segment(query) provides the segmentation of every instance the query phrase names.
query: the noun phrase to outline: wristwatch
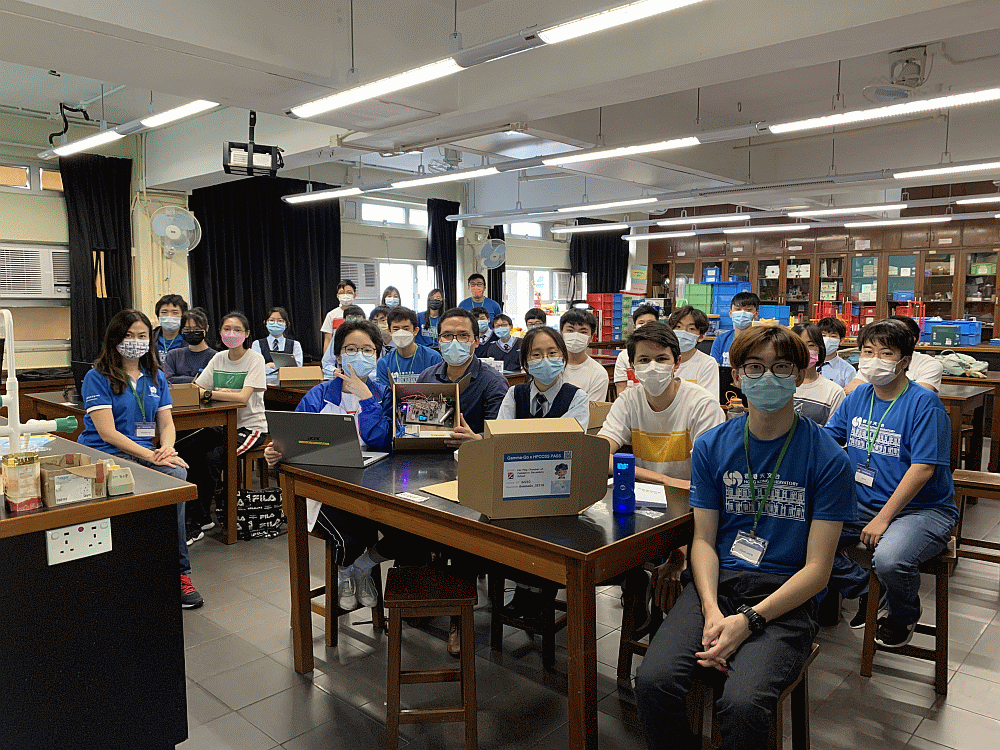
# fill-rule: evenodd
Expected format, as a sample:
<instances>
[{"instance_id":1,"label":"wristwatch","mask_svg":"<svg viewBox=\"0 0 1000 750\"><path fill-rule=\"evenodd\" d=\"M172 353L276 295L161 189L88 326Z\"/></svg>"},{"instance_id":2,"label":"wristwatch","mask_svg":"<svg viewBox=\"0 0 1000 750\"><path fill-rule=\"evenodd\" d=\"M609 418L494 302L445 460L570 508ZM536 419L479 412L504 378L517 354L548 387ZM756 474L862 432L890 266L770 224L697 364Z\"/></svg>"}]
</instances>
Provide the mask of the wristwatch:
<instances>
[{"instance_id":1,"label":"wristwatch","mask_svg":"<svg viewBox=\"0 0 1000 750\"><path fill-rule=\"evenodd\" d=\"M213 392L212 390L205 390L203 394L201 399L203 403L208 403L212 400Z\"/></svg>"},{"instance_id":2,"label":"wristwatch","mask_svg":"<svg viewBox=\"0 0 1000 750\"><path fill-rule=\"evenodd\" d=\"M748 620L750 632L755 633L761 631L766 624L766 619L750 606L743 604L737 608L737 612L746 616Z\"/></svg>"}]
</instances>

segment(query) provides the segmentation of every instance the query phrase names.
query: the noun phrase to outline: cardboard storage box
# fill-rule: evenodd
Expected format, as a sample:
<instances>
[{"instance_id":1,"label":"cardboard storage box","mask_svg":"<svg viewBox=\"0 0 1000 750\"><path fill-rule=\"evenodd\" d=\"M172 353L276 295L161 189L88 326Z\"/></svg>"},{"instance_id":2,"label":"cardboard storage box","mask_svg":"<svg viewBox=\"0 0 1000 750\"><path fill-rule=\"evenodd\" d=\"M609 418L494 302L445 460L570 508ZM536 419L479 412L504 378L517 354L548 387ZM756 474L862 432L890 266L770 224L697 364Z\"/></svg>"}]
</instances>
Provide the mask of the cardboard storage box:
<instances>
[{"instance_id":1,"label":"cardboard storage box","mask_svg":"<svg viewBox=\"0 0 1000 750\"><path fill-rule=\"evenodd\" d=\"M200 401L200 389L193 383L177 384L170 386L170 393L172 402L175 407L194 407L199 405Z\"/></svg>"},{"instance_id":2,"label":"cardboard storage box","mask_svg":"<svg viewBox=\"0 0 1000 750\"><path fill-rule=\"evenodd\" d=\"M445 444L448 434L460 425L460 387L458 383L426 383L394 384L392 404L392 430L394 450L431 450L448 448ZM409 409L404 411L404 406L421 402L432 402L440 405L443 410L438 416L443 417L443 423L433 416L422 421L416 412L408 418Z\"/></svg>"},{"instance_id":3,"label":"cardboard storage box","mask_svg":"<svg viewBox=\"0 0 1000 750\"><path fill-rule=\"evenodd\" d=\"M44 505L51 507L98 498L106 497L106 482L107 468L104 462L93 463L88 455L80 453L72 453L62 455L41 457L40 461L42 494Z\"/></svg>"},{"instance_id":4,"label":"cardboard storage box","mask_svg":"<svg viewBox=\"0 0 1000 750\"><path fill-rule=\"evenodd\" d=\"M569 418L486 421L484 440L465 442L459 452L458 490L460 503L491 518L512 518L575 515L606 496L611 444L602 438L585 434L577 420Z\"/></svg>"},{"instance_id":5,"label":"cardboard storage box","mask_svg":"<svg viewBox=\"0 0 1000 750\"><path fill-rule=\"evenodd\" d=\"M309 386L316 385L324 380L323 372L321 366L305 366L301 367L282 367L277 369L279 384L283 386Z\"/></svg>"},{"instance_id":6,"label":"cardboard storage box","mask_svg":"<svg viewBox=\"0 0 1000 750\"><path fill-rule=\"evenodd\" d=\"M587 434L593 435L597 435L613 405L609 402L591 401L589 405L589 424Z\"/></svg>"}]
</instances>

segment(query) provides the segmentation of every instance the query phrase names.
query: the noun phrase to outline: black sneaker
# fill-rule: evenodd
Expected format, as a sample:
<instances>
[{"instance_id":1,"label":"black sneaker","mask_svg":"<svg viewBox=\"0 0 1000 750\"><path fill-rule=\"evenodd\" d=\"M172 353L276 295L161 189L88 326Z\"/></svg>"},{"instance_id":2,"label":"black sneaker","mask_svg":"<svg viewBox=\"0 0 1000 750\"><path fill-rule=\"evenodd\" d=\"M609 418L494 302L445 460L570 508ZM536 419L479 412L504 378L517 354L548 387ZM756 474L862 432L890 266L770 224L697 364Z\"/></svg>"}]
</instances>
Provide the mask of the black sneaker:
<instances>
[{"instance_id":1,"label":"black sneaker","mask_svg":"<svg viewBox=\"0 0 1000 750\"><path fill-rule=\"evenodd\" d=\"M180 574L181 594L182 609L195 609L200 607L204 604L204 600L194 586L192 582L189 574Z\"/></svg>"},{"instance_id":2,"label":"black sneaker","mask_svg":"<svg viewBox=\"0 0 1000 750\"><path fill-rule=\"evenodd\" d=\"M866 593L858 597L858 609L856 613L849 623L849 626L854 629L864 628L866 621L866 617L868 602L868 594ZM886 593L884 588L880 597L879 606L877 614L877 622L882 618L885 613L886 607Z\"/></svg>"},{"instance_id":3,"label":"black sneaker","mask_svg":"<svg viewBox=\"0 0 1000 750\"><path fill-rule=\"evenodd\" d=\"M875 643L884 648L899 648L909 643L912 637L915 628L916 622L909 625L905 625L898 622L888 615L879 621L875 637Z\"/></svg>"},{"instance_id":4,"label":"black sneaker","mask_svg":"<svg viewBox=\"0 0 1000 750\"><path fill-rule=\"evenodd\" d=\"M187 531L186 544L190 546L205 537L205 533L196 525L187 526Z\"/></svg>"}]
</instances>

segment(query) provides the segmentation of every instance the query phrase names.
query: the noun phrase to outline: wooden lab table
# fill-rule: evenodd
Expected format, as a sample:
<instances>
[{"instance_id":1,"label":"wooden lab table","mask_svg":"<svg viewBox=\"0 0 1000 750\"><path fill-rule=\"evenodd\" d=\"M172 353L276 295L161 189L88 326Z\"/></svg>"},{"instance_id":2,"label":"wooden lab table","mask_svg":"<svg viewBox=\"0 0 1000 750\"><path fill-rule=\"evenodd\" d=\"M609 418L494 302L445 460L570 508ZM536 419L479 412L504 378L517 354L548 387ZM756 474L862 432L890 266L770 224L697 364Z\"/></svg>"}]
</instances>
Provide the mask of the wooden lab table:
<instances>
[{"instance_id":1,"label":"wooden lab table","mask_svg":"<svg viewBox=\"0 0 1000 750\"><path fill-rule=\"evenodd\" d=\"M593 750L597 744L596 586L690 541L693 518L685 502L654 519L642 514L615 516L611 511L610 495L577 516L489 521L479 513L451 501L421 492L421 487L457 479L457 463L450 453L399 453L365 469L282 466L281 485L287 508L295 670L304 673L313 670L312 629L309 596L310 583L306 512L306 497L383 525L389 526L567 586L568 650L569 748ZM427 500L418 503L397 496L401 491L423 495Z\"/></svg>"},{"instance_id":2,"label":"wooden lab table","mask_svg":"<svg viewBox=\"0 0 1000 750\"><path fill-rule=\"evenodd\" d=\"M945 376L941 379L943 384L963 386L989 387L993 390L990 438L991 438L988 470L995 473L1000 472L1000 371L986 371L984 379L959 376ZM978 465L975 470L979 469Z\"/></svg>"},{"instance_id":3,"label":"wooden lab table","mask_svg":"<svg viewBox=\"0 0 1000 750\"><path fill-rule=\"evenodd\" d=\"M953 471L961 467L961 452L963 416L967 414L972 415L973 432L970 442L968 468L979 470L982 458L983 429L986 395L992 391L992 387L981 387L966 385L943 384L938 394L949 415L951 423L951 467Z\"/></svg>"},{"instance_id":4,"label":"wooden lab table","mask_svg":"<svg viewBox=\"0 0 1000 750\"><path fill-rule=\"evenodd\" d=\"M268 385L265 391L264 396L265 407L270 410L279 411L293 411L305 395L313 386L284 386Z\"/></svg>"},{"instance_id":5,"label":"wooden lab table","mask_svg":"<svg viewBox=\"0 0 1000 750\"><path fill-rule=\"evenodd\" d=\"M237 540L237 506L238 472L236 452L237 444L237 410L241 406L231 402L214 402L197 406L175 407L171 410L176 432L216 426L223 427L223 438L227 454L226 476L227 480L227 512L223 540L227 544L234 544ZM30 394L32 405L39 419L53 419L75 415L79 423L77 431L72 436L74 441L83 430L83 423L85 411L81 403L66 402L61 392Z\"/></svg>"}]
</instances>

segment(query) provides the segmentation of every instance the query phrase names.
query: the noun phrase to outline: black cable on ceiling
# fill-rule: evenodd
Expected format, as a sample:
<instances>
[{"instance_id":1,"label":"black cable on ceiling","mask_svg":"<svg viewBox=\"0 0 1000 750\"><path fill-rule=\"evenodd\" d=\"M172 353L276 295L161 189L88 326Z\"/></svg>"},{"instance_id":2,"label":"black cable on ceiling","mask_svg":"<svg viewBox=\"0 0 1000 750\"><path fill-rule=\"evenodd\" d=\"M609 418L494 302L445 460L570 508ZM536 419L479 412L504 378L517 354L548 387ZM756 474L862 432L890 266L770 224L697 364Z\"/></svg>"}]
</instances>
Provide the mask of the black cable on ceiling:
<instances>
[{"instance_id":1,"label":"black cable on ceiling","mask_svg":"<svg viewBox=\"0 0 1000 750\"><path fill-rule=\"evenodd\" d=\"M84 107L72 107L61 102L59 103L59 111L63 122L63 126L62 130L50 134L47 139L52 146L55 139L64 135L68 132L69 126L69 122L65 112L73 112L82 114L87 121L93 121Z\"/></svg>"}]
</instances>

